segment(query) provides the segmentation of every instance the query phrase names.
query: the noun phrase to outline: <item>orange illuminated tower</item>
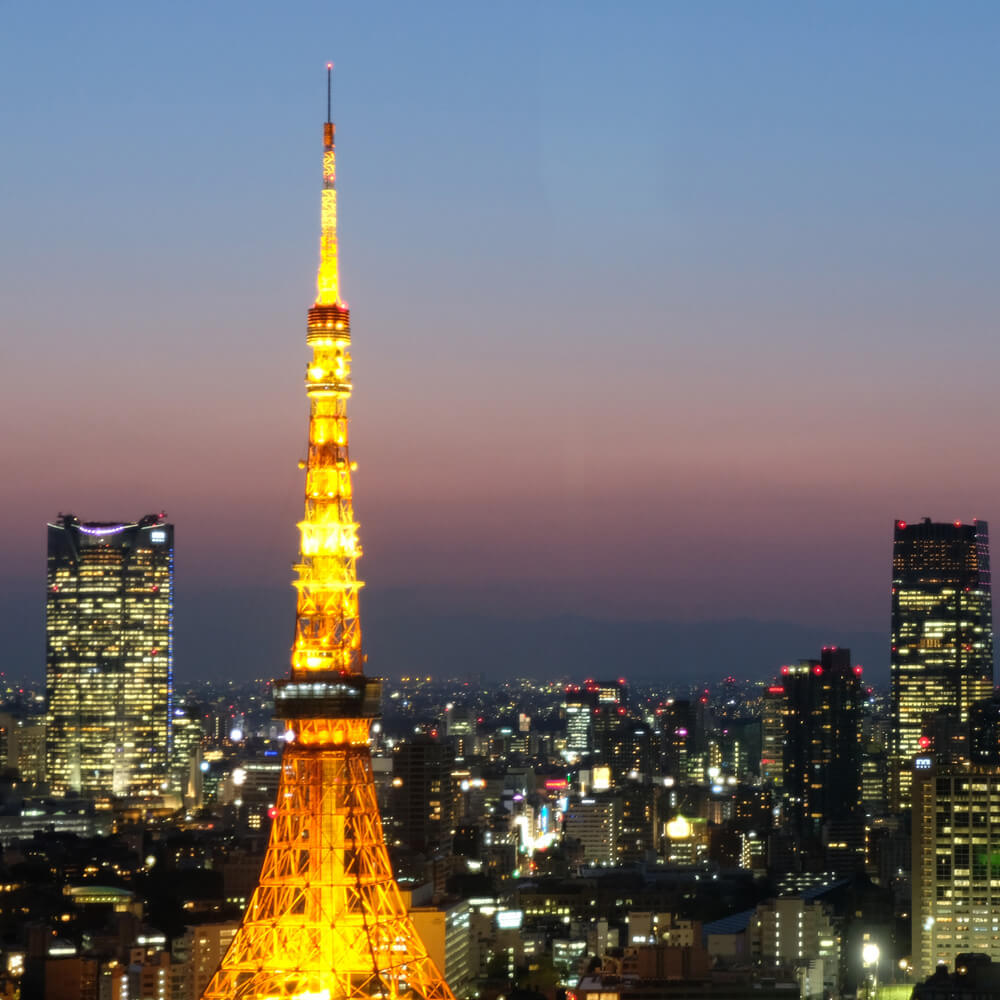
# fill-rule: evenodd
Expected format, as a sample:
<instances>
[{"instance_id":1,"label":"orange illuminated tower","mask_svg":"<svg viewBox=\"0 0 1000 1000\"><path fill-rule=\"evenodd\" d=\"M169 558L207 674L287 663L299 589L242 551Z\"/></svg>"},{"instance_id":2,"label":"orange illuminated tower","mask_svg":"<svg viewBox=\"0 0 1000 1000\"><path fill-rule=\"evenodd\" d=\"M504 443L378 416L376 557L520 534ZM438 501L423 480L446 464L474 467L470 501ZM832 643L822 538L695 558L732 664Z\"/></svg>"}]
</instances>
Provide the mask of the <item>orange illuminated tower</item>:
<instances>
[{"instance_id":1,"label":"orange illuminated tower","mask_svg":"<svg viewBox=\"0 0 1000 1000\"><path fill-rule=\"evenodd\" d=\"M274 682L275 707L289 728L268 851L240 928L202 1000L358 1000L362 998L453 1000L452 994L415 931L393 876L384 841L371 767L369 728L379 710L381 682L365 676L359 623L356 563L360 550L353 510L346 407L351 392L349 307L340 299L337 251L334 130L330 117L328 68L328 113L324 136L321 250L316 301L308 315L307 343L313 354L305 375L310 414L304 519L300 522L301 558L296 568L297 616L290 677Z\"/></svg>"}]
</instances>

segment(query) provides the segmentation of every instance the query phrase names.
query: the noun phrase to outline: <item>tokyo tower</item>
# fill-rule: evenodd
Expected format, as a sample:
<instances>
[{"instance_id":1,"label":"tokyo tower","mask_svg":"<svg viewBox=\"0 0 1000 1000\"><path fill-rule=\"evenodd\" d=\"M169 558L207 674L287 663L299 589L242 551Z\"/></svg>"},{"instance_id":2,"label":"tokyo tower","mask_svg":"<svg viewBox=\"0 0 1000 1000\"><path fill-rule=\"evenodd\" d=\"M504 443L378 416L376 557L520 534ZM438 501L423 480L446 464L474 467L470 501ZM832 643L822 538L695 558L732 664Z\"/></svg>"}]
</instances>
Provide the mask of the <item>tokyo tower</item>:
<instances>
[{"instance_id":1,"label":"tokyo tower","mask_svg":"<svg viewBox=\"0 0 1000 1000\"><path fill-rule=\"evenodd\" d=\"M268 848L259 878L236 936L202 997L207 1000L355 1000L363 998L453 1000L452 993L418 937L394 879L383 836L372 773L368 730L380 707L381 681L364 676L355 561L361 554L353 511L347 408L350 391L350 310L340 298L336 217L334 125L330 119L330 65L324 138L321 244L316 302L308 312L307 343L312 352L305 383L310 412L305 504L297 578L297 616L290 677L274 682L275 713L286 721L288 732Z\"/></svg>"}]
</instances>

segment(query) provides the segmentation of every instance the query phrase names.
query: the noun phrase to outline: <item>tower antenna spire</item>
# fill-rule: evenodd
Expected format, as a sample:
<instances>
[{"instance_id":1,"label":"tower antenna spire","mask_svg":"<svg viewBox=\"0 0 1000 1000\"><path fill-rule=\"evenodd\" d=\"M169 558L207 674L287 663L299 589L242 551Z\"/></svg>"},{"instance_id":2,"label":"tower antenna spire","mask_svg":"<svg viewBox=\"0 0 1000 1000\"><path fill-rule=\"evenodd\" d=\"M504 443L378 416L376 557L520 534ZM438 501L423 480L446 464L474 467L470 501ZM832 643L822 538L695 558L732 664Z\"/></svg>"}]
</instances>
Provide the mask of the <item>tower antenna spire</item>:
<instances>
[{"instance_id":1,"label":"tower antenna spire","mask_svg":"<svg viewBox=\"0 0 1000 1000\"><path fill-rule=\"evenodd\" d=\"M335 148L335 126L332 121L332 78L333 62L327 62L327 119L323 127L324 138L320 260L317 281L317 304L335 304L339 302L339 280L337 230L336 173Z\"/></svg>"}]
</instances>

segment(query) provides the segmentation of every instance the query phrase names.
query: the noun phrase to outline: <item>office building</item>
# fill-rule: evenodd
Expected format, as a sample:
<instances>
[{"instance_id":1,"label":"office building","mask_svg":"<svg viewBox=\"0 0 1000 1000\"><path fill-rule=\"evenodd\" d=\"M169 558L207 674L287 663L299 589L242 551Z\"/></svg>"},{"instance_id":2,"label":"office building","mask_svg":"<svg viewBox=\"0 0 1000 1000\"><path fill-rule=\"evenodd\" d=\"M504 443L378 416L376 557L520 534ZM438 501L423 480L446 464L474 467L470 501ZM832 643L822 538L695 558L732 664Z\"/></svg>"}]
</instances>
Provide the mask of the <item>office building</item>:
<instances>
[{"instance_id":1,"label":"office building","mask_svg":"<svg viewBox=\"0 0 1000 1000\"><path fill-rule=\"evenodd\" d=\"M593 748L595 761L603 765L613 766L614 747L619 726L628 714L628 694L626 682L622 677L616 680L597 680L589 679L584 682L584 690L596 695L596 708L592 715Z\"/></svg>"},{"instance_id":2,"label":"office building","mask_svg":"<svg viewBox=\"0 0 1000 1000\"><path fill-rule=\"evenodd\" d=\"M805 660L796 665L782 667L779 686L783 689L782 717L783 721L782 780L788 817L804 833L817 834L828 820L855 816L861 803L861 666L852 666L849 649L830 647L823 649L819 660Z\"/></svg>"},{"instance_id":3,"label":"office building","mask_svg":"<svg viewBox=\"0 0 1000 1000\"><path fill-rule=\"evenodd\" d=\"M393 841L415 852L429 854L450 844L457 803L452 775L455 765L455 756L453 746L430 735L418 734L411 740L398 744L393 751L393 778L387 827L391 824Z\"/></svg>"},{"instance_id":4,"label":"office building","mask_svg":"<svg viewBox=\"0 0 1000 1000\"><path fill-rule=\"evenodd\" d=\"M468 900L454 900L439 906L427 905L411 905L408 912L421 939L427 948L429 956L443 973L447 982L456 996L468 995L472 988L472 973L470 957L471 945L471 919L472 909Z\"/></svg>"},{"instance_id":5,"label":"office building","mask_svg":"<svg viewBox=\"0 0 1000 1000\"><path fill-rule=\"evenodd\" d=\"M156 796L165 790L170 739L173 650L173 602L174 530L160 515L149 515L136 522L83 522L71 515L62 515L48 526L48 561L46 614L47 777L53 793L128 796Z\"/></svg>"},{"instance_id":6,"label":"office building","mask_svg":"<svg viewBox=\"0 0 1000 1000\"><path fill-rule=\"evenodd\" d=\"M658 710L661 739L661 767L664 774L682 780L687 778L690 762L702 745L704 733L704 711L700 702L693 702L688 699L676 699L670 698Z\"/></svg>"},{"instance_id":7,"label":"office building","mask_svg":"<svg viewBox=\"0 0 1000 1000\"><path fill-rule=\"evenodd\" d=\"M184 963L189 968L190 994L191 998L200 998L234 938L239 927L239 922L231 920L188 925L183 935L173 940L173 954L178 961Z\"/></svg>"},{"instance_id":8,"label":"office building","mask_svg":"<svg viewBox=\"0 0 1000 1000\"><path fill-rule=\"evenodd\" d=\"M588 686L573 685L566 685L562 708L566 721L566 749L571 756L577 757L589 754L594 750L594 733L593 718L597 704L597 691Z\"/></svg>"},{"instance_id":9,"label":"office building","mask_svg":"<svg viewBox=\"0 0 1000 1000\"><path fill-rule=\"evenodd\" d=\"M766 687L762 697L762 713L761 717L762 749L760 764L761 781L779 794L784 786L785 686L777 681Z\"/></svg>"},{"instance_id":10,"label":"office building","mask_svg":"<svg viewBox=\"0 0 1000 1000\"><path fill-rule=\"evenodd\" d=\"M1000 857L1000 767L963 763L938 763L930 755L915 758L912 786L912 955L918 980L931 975L941 962L954 969L958 955L972 952L987 955L995 961L1000 960L1000 881L997 864Z\"/></svg>"},{"instance_id":11,"label":"office building","mask_svg":"<svg viewBox=\"0 0 1000 1000\"><path fill-rule=\"evenodd\" d=\"M604 760L611 770L611 783L613 787L620 787L622 783L643 779L648 780L659 768L659 758L658 747L654 742L654 734L651 728L640 722L626 719L611 728L606 738L606 746Z\"/></svg>"},{"instance_id":12,"label":"office building","mask_svg":"<svg viewBox=\"0 0 1000 1000\"><path fill-rule=\"evenodd\" d=\"M627 688L624 678L614 680L600 681L588 678L582 685L571 684L565 688L565 696L562 707L566 720L566 750L573 758L591 753L601 764L609 764L615 741L614 732L627 714Z\"/></svg>"},{"instance_id":13,"label":"office building","mask_svg":"<svg viewBox=\"0 0 1000 1000\"><path fill-rule=\"evenodd\" d=\"M0 712L0 757L7 768L14 769L18 772L18 780L30 786L42 785L45 781L45 735L46 729L44 717L7 712Z\"/></svg>"},{"instance_id":14,"label":"office building","mask_svg":"<svg viewBox=\"0 0 1000 1000\"><path fill-rule=\"evenodd\" d=\"M992 601L987 523L983 521L938 523L926 519L915 524L895 521L891 599L891 666L890 798L893 809L909 804L913 758L930 752L940 759L962 760L969 755L966 736L971 705L991 696L993 683Z\"/></svg>"},{"instance_id":15,"label":"office building","mask_svg":"<svg viewBox=\"0 0 1000 1000\"><path fill-rule=\"evenodd\" d=\"M762 718L743 718L731 715L718 720L714 740L721 754L721 774L742 779L750 773L758 776L763 755L763 733Z\"/></svg>"},{"instance_id":16,"label":"office building","mask_svg":"<svg viewBox=\"0 0 1000 1000\"><path fill-rule=\"evenodd\" d=\"M991 697L973 704L970 709L969 723L970 759L975 763L1000 766L1000 693L994 693Z\"/></svg>"},{"instance_id":17,"label":"office building","mask_svg":"<svg viewBox=\"0 0 1000 1000\"><path fill-rule=\"evenodd\" d=\"M618 844L620 824L620 805L614 797L606 795L599 798L585 798L571 803L564 817L564 839L580 841L583 863L590 865L613 866L618 863Z\"/></svg>"},{"instance_id":18,"label":"office building","mask_svg":"<svg viewBox=\"0 0 1000 1000\"><path fill-rule=\"evenodd\" d=\"M787 895L760 903L751 918L748 930L750 953L755 963L764 970L811 971L819 981L815 995L838 995L841 943L832 912L821 902L800 896Z\"/></svg>"},{"instance_id":19,"label":"office building","mask_svg":"<svg viewBox=\"0 0 1000 1000\"><path fill-rule=\"evenodd\" d=\"M202 745L205 737L203 722L205 712L200 704L189 702L174 709L171 722L171 749L168 779L171 791L176 798L178 805L182 804L189 809L200 808L203 803Z\"/></svg>"}]
</instances>

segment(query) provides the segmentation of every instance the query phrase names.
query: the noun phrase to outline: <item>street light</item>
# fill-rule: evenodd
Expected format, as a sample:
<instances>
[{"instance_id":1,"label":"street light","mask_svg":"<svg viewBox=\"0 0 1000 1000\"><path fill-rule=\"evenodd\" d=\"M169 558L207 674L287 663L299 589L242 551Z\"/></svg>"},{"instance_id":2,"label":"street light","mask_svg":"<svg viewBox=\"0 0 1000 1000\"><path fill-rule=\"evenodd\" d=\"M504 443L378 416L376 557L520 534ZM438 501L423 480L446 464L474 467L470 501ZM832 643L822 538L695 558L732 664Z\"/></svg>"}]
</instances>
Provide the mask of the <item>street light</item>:
<instances>
[{"instance_id":1,"label":"street light","mask_svg":"<svg viewBox=\"0 0 1000 1000\"><path fill-rule=\"evenodd\" d=\"M865 968L872 967L870 997L875 998L877 994L878 980L878 966L880 955L880 950L877 944L872 941L864 941L862 948L862 960Z\"/></svg>"}]
</instances>

